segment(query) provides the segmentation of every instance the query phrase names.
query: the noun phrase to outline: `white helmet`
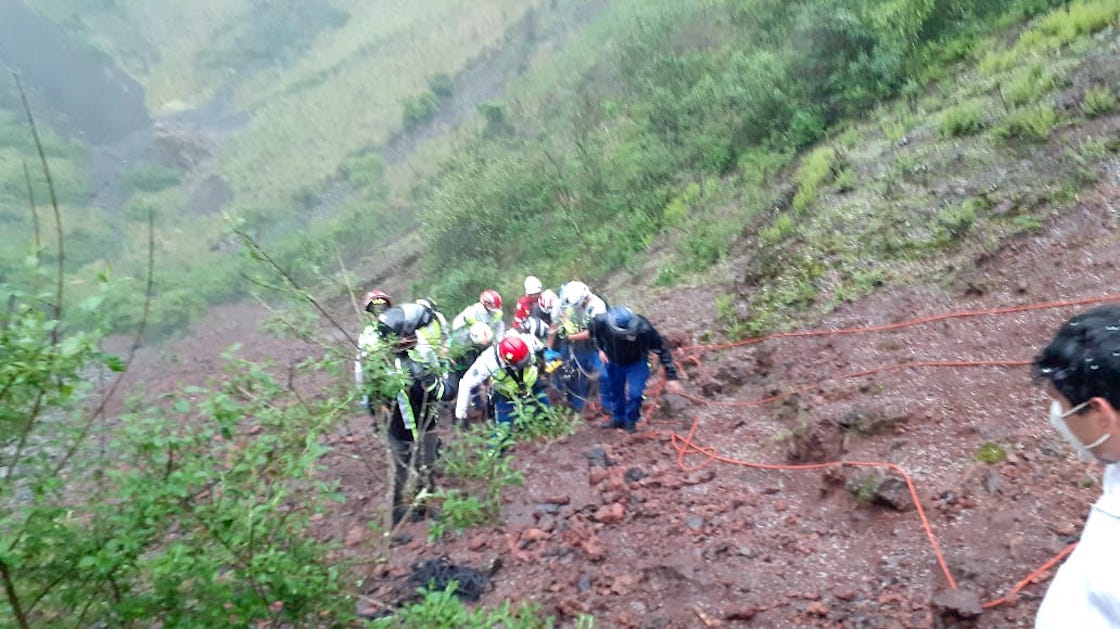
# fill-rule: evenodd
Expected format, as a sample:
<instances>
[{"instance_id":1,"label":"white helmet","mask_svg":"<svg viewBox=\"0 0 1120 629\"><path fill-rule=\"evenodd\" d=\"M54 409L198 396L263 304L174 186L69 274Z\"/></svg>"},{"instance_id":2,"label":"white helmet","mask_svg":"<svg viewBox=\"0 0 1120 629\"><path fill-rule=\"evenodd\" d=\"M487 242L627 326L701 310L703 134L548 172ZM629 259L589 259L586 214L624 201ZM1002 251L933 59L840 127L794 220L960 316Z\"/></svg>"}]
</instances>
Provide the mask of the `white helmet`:
<instances>
[{"instance_id":1,"label":"white helmet","mask_svg":"<svg viewBox=\"0 0 1120 629\"><path fill-rule=\"evenodd\" d=\"M551 313L555 306L558 298L555 292L550 289L543 290L538 298L538 305L547 313Z\"/></svg>"},{"instance_id":2,"label":"white helmet","mask_svg":"<svg viewBox=\"0 0 1120 629\"><path fill-rule=\"evenodd\" d=\"M529 295L541 293L543 286L541 280L535 276L530 276L525 277L524 284L524 291L526 295Z\"/></svg>"},{"instance_id":3,"label":"white helmet","mask_svg":"<svg viewBox=\"0 0 1120 629\"><path fill-rule=\"evenodd\" d=\"M573 307L583 302L590 294L590 289L585 283L578 281L572 281L567 283L561 288L560 301L562 307L567 308Z\"/></svg>"},{"instance_id":4,"label":"white helmet","mask_svg":"<svg viewBox=\"0 0 1120 629\"><path fill-rule=\"evenodd\" d=\"M469 336L470 340L474 345L481 346L487 346L491 344L493 337L492 329L487 324L480 322L476 322L469 327Z\"/></svg>"}]
</instances>

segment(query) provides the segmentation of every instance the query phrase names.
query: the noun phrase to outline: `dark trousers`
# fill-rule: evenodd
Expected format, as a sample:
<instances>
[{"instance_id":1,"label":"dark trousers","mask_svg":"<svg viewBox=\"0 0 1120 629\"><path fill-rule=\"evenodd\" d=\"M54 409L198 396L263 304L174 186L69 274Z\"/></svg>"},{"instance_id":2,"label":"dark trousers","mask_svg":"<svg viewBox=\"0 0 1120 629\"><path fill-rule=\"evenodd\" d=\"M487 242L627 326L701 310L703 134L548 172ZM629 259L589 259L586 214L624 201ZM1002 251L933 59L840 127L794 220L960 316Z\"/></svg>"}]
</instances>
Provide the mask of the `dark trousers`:
<instances>
[{"instance_id":1,"label":"dark trousers","mask_svg":"<svg viewBox=\"0 0 1120 629\"><path fill-rule=\"evenodd\" d=\"M644 390L650 373L649 363L642 359L633 363L621 365L610 361L604 365L609 393L601 396L604 401L605 410L611 413L613 422L623 427L633 428L640 418ZM612 404L608 409L605 400L611 400Z\"/></svg>"},{"instance_id":2,"label":"dark trousers","mask_svg":"<svg viewBox=\"0 0 1120 629\"><path fill-rule=\"evenodd\" d=\"M439 438L435 430L422 433L419 441L399 439L391 434L388 435L388 453L394 469L393 498L393 524L400 522L409 511L415 495L424 490L430 492L434 491L434 464L438 456Z\"/></svg>"}]
</instances>

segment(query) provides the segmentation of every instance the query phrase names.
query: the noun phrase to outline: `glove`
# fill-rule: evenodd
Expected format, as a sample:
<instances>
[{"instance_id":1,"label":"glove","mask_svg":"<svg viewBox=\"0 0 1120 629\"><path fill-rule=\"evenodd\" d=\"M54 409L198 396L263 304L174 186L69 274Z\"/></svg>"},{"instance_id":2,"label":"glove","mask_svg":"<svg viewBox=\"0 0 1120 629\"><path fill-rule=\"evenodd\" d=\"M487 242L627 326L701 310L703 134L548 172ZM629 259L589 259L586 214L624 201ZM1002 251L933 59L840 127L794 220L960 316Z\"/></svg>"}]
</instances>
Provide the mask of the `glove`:
<instances>
[{"instance_id":1,"label":"glove","mask_svg":"<svg viewBox=\"0 0 1120 629\"><path fill-rule=\"evenodd\" d=\"M544 350L543 355L545 362L550 362L563 359L561 353L555 350L549 348Z\"/></svg>"}]
</instances>

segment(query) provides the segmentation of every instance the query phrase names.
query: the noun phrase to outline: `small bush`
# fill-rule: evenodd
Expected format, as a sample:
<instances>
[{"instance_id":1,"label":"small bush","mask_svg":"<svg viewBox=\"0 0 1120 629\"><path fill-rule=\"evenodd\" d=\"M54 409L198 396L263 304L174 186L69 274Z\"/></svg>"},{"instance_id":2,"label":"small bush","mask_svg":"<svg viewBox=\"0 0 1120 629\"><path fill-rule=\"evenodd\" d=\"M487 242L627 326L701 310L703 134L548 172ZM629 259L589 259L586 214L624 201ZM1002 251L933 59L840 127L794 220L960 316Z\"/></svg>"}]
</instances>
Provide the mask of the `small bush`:
<instances>
[{"instance_id":1,"label":"small bush","mask_svg":"<svg viewBox=\"0 0 1120 629\"><path fill-rule=\"evenodd\" d=\"M773 245L778 243L793 235L796 225L792 217L787 214L780 214L774 221L771 226L763 229L759 232L759 236L762 241L767 244Z\"/></svg>"},{"instance_id":2,"label":"small bush","mask_svg":"<svg viewBox=\"0 0 1120 629\"><path fill-rule=\"evenodd\" d=\"M129 191L136 190L152 193L180 184L180 174L175 170L158 164L148 163L141 163L130 168L123 173L121 179L122 187Z\"/></svg>"},{"instance_id":3,"label":"small bush","mask_svg":"<svg viewBox=\"0 0 1120 629\"><path fill-rule=\"evenodd\" d=\"M1097 87L1091 88L1086 91L1081 105L1082 112L1088 117L1093 118L1103 115L1112 111L1116 104L1116 97L1114 96L1110 87L1106 85L1102 85Z\"/></svg>"},{"instance_id":4,"label":"small bush","mask_svg":"<svg viewBox=\"0 0 1120 629\"><path fill-rule=\"evenodd\" d=\"M952 107L944 111L941 118L940 131L943 136L950 137L958 137L976 134L986 127L986 111L981 103L973 101Z\"/></svg>"},{"instance_id":5,"label":"small bush","mask_svg":"<svg viewBox=\"0 0 1120 629\"><path fill-rule=\"evenodd\" d=\"M429 88L433 95L440 99L445 99L451 96L454 90L454 84L452 79L447 73L440 73L430 77L428 82Z\"/></svg>"},{"instance_id":6,"label":"small bush","mask_svg":"<svg viewBox=\"0 0 1120 629\"><path fill-rule=\"evenodd\" d=\"M796 212L801 213L816 200L819 186L826 182L832 175L833 165L836 158L836 151L830 146L824 146L813 151L804 160L796 175L796 179L799 185L798 191L793 200L793 207Z\"/></svg>"},{"instance_id":7,"label":"small bush","mask_svg":"<svg viewBox=\"0 0 1120 629\"><path fill-rule=\"evenodd\" d=\"M1048 138L1050 132L1057 123L1057 114L1051 105L1045 104L1040 104L1033 107L1015 110L1005 118L1004 122L996 130L996 136L1005 139L1018 139L1034 141L1043 141Z\"/></svg>"},{"instance_id":8,"label":"small bush","mask_svg":"<svg viewBox=\"0 0 1120 629\"><path fill-rule=\"evenodd\" d=\"M407 131L413 131L434 118L440 107L439 99L429 91L410 98L405 101L402 119L403 128Z\"/></svg>"},{"instance_id":9,"label":"small bush","mask_svg":"<svg viewBox=\"0 0 1120 629\"><path fill-rule=\"evenodd\" d=\"M983 443L974 455L974 459L980 462L992 464L997 463L1006 459L1006 453L1004 448L998 444L991 442Z\"/></svg>"},{"instance_id":10,"label":"small bush","mask_svg":"<svg viewBox=\"0 0 1120 629\"><path fill-rule=\"evenodd\" d=\"M1042 96L1053 88L1055 79L1053 75L1039 63L1031 66L1017 73L1008 83L1004 92L1007 102L1015 106L1022 106L1036 103Z\"/></svg>"}]
</instances>

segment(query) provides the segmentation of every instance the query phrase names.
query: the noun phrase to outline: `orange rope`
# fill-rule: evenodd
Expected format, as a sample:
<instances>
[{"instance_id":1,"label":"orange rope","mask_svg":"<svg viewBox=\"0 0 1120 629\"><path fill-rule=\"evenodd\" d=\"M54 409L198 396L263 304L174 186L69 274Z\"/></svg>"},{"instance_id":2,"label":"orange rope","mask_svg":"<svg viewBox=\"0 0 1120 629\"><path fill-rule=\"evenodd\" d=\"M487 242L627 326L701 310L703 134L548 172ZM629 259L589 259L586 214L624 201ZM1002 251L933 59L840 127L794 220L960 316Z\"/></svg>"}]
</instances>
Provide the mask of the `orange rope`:
<instances>
[{"instance_id":1,"label":"orange rope","mask_svg":"<svg viewBox=\"0 0 1120 629\"><path fill-rule=\"evenodd\" d=\"M812 470L846 466L886 468L900 475L906 483L926 535L944 576L951 589L957 589L957 584L950 571L918 496L914 482L903 468L894 463L867 461L837 461L812 464L790 465L752 463L723 456L714 449L697 445L694 441L700 418L695 418L686 438L669 431L671 443L677 451L678 467L685 472L697 471L717 461L738 466L760 469L785 470ZM755 337L732 343L688 346L680 349L720 350L756 344L768 339L857 334L887 331L911 326L957 318L975 317L1083 305L1120 300L1120 293L1101 296L981 310L946 313L890 324L829 330L782 332ZM845 379L910 368L995 366L1010 367L1031 365L1029 360L990 360L980 361L930 360L895 364L846 374L839 377ZM1065 558L1077 545L1072 544L1024 578L1003 596L983 604L983 609L989 609L1012 601L1024 587ZM686 394L686 398L703 404L735 407L758 406L819 388L818 383L773 396L742 402L718 402ZM650 394L653 402L647 415L647 421L663 392L665 381L664 375L651 389ZM700 464L692 467L686 465L685 458L691 454L699 454L708 458ZM698 367L702 364L696 356L684 358Z\"/></svg>"},{"instance_id":2,"label":"orange rope","mask_svg":"<svg viewBox=\"0 0 1120 629\"><path fill-rule=\"evenodd\" d=\"M1003 604L1013 602L1016 596L1024 587L1032 582L1039 575L1051 568L1071 553L1077 547L1077 543L1072 543L1054 557L1029 574L1029 575L1018 583L1004 596L986 603L982 607L985 609L993 608Z\"/></svg>"},{"instance_id":3,"label":"orange rope","mask_svg":"<svg viewBox=\"0 0 1120 629\"><path fill-rule=\"evenodd\" d=\"M784 332L778 332L724 344L692 345L681 349L719 350L756 344L768 339L857 334L887 331L917 325L951 319L993 315L1091 304L1109 301L1120 301L1120 294L1111 294L1102 296L989 309L945 313L889 324L828 330L819 330Z\"/></svg>"},{"instance_id":4,"label":"orange rope","mask_svg":"<svg viewBox=\"0 0 1120 629\"><path fill-rule=\"evenodd\" d=\"M938 562L947 581L952 589L957 589L957 584L948 567L917 494L915 485L909 475L897 464L883 462L841 461L812 464L788 465L752 463L723 456L711 448L700 447L692 441L699 425L699 418L695 418L687 437L682 438L675 433L670 433L672 443L678 454L678 467L685 472L697 471L716 461L750 468L776 470L812 470L846 466L861 467L885 467L901 475L905 481L928 539L934 550ZM685 465L685 457L691 453L703 454L708 457L704 463L691 469Z\"/></svg>"}]
</instances>

